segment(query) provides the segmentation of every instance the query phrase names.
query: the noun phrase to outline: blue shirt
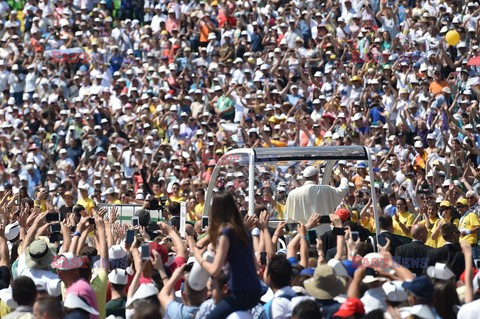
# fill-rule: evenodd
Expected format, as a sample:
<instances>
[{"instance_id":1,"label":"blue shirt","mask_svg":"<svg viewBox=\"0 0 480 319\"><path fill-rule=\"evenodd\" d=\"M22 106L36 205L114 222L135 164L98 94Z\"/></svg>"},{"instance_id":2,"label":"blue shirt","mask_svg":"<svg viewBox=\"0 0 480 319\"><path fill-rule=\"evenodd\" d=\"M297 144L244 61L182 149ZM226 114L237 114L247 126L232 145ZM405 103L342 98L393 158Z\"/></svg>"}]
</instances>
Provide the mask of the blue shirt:
<instances>
[{"instance_id":1,"label":"blue shirt","mask_svg":"<svg viewBox=\"0 0 480 319\"><path fill-rule=\"evenodd\" d=\"M231 228L226 227L222 232L222 235L226 235L229 240L229 249L227 255L227 261L229 265L229 269L230 275L228 284L231 291L236 292L256 292L261 290L260 281L257 275L257 270L254 261L254 255L252 239L251 235L248 233L249 241L248 245L235 236Z\"/></svg>"},{"instance_id":2,"label":"blue shirt","mask_svg":"<svg viewBox=\"0 0 480 319\"><path fill-rule=\"evenodd\" d=\"M182 303L175 301L171 301L168 305L166 310L165 317L165 318L170 319L178 318L187 319L191 319L195 318L195 316L199 308L200 307L187 306Z\"/></svg>"}]
</instances>

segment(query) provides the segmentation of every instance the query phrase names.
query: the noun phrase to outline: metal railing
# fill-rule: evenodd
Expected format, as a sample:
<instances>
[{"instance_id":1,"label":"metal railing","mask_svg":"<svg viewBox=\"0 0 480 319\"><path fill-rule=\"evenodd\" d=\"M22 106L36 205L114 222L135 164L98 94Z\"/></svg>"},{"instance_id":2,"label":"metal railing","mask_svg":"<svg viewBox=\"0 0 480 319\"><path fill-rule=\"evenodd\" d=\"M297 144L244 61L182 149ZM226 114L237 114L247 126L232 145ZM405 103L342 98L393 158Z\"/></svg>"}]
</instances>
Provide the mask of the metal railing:
<instances>
[{"instance_id":1,"label":"metal railing","mask_svg":"<svg viewBox=\"0 0 480 319\"><path fill-rule=\"evenodd\" d=\"M114 207L118 208L118 215L117 221L122 225L124 224L131 225L131 221L132 217L136 215L139 210L143 209L142 205L134 204L120 204L116 205L104 203L99 203L97 208L103 207L107 207L108 211L107 215L110 216L110 210ZM156 222L160 220L163 220L162 215L160 210L149 210L152 222Z\"/></svg>"}]
</instances>

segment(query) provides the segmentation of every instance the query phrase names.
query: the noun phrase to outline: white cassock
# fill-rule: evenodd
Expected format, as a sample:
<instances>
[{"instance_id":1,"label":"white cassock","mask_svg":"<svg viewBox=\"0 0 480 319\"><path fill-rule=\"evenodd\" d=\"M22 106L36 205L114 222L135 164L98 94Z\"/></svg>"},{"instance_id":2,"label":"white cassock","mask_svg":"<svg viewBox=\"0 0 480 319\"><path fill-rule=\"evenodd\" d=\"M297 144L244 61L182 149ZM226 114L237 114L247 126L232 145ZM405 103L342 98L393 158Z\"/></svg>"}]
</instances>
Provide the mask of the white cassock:
<instances>
[{"instance_id":1,"label":"white cassock","mask_svg":"<svg viewBox=\"0 0 480 319\"><path fill-rule=\"evenodd\" d=\"M304 185L291 191L287 198L285 209L287 222L301 222L306 223L312 214L317 213L321 215L326 215L333 214L338 205L342 202L343 198L348 194L349 186L347 178L342 178L339 187L335 188L328 185L318 185L311 181L306 181Z\"/></svg>"}]
</instances>

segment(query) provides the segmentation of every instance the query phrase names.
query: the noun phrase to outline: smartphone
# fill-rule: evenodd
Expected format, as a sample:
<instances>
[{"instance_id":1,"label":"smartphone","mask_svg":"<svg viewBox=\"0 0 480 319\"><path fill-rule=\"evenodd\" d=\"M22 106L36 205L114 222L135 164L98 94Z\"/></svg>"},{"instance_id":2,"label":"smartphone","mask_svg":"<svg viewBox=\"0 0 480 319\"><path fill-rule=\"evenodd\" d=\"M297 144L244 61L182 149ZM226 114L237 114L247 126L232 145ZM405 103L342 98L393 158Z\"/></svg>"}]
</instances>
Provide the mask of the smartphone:
<instances>
[{"instance_id":1,"label":"smartphone","mask_svg":"<svg viewBox=\"0 0 480 319\"><path fill-rule=\"evenodd\" d=\"M287 223L285 226L286 231L289 232L295 231L297 229L298 225L297 223Z\"/></svg>"},{"instance_id":2,"label":"smartphone","mask_svg":"<svg viewBox=\"0 0 480 319\"><path fill-rule=\"evenodd\" d=\"M134 216L133 218L132 216L132 224L134 227L139 226L139 221L138 216Z\"/></svg>"},{"instance_id":3,"label":"smartphone","mask_svg":"<svg viewBox=\"0 0 480 319\"><path fill-rule=\"evenodd\" d=\"M202 229L206 229L208 227L209 223L209 217L207 216L202 216Z\"/></svg>"},{"instance_id":4,"label":"smartphone","mask_svg":"<svg viewBox=\"0 0 480 319\"><path fill-rule=\"evenodd\" d=\"M352 240L355 241L357 241L359 237L359 232L357 231L351 231Z\"/></svg>"},{"instance_id":5,"label":"smartphone","mask_svg":"<svg viewBox=\"0 0 480 319\"><path fill-rule=\"evenodd\" d=\"M92 216L92 218L88 218L88 224L91 225L95 225L95 220Z\"/></svg>"},{"instance_id":6,"label":"smartphone","mask_svg":"<svg viewBox=\"0 0 480 319\"><path fill-rule=\"evenodd\" d=\"M320 215L319 223L324 224L331 223L330 217L327 215L322 215L321 217Z\"/></svg>"},{"instance_id":7,"label":"smartphone","mask_svg":"<svg viewBox=\"0 0 480 319\"><path fill-rule=\"evenodd\" d=\"M262 265L266 265L267 263L266 256L267 258L267 253L265 252L261 252L260 255L260 264Z\"/></svg>"},{"instance_id":8,"label":"smartphone","mask_svg":"<svg viewBox=\"0 0 480 319\"><path fill-rule=\"evenodd\" d=\"M58 213L47 213L45 219L47 223L52 222L56 222L60 221L60 214Z\"/></svg>"},{"instance_id":9,"label":"smartphone","mask_svg":"<svg viewBox=\"0 0 480 319\"><path fill-rule=\"evenodd\" d=\"M184 268L184 272L190 272L192 269L194 265L194 262L191 262L187 264Z\"/></svg>"},{"instance_id":10,"label":"smartphone","mask_svg":"<svg viewBox=\"0 0 480 319\"><path fill-rule=\"evenodd\" d=\"M55 233L60 233L61 229L61 228L60 224L53 224L51 225L50 226L50 231L52 234Z\"/></svg>"},{"instance_id":11,"label":"smartphone","mask_svg":"<svg viewBox=\"0 0 480 319\"><path fill-rule=\"evenodd\" d=\"M142 260L149 260L150 256L150 247L148 243L144 244L142 244L141 249L141 256Z\"/></svg>"},{"instance_id":12,"label":"smartphone","mask_svg":"<svg viewBox=\"0 0 480 319\"><path fill-rule=\"evenodd\" d=\"M317 234L315 229L309 229L307 233L309 242L311 245L315 245L316 244Z\"/></svg>"},{"instance_id":13,"label":"smartphone","mask_svg":"<svg viewBox=\"0 0 480 319\"><path fill-rule=\"evenodd\" d=\"M126 233L126 243L127 245L131 245L132 244L134 240L135 232L134 230L127 230Z\"/></svg>"}]
</instances>

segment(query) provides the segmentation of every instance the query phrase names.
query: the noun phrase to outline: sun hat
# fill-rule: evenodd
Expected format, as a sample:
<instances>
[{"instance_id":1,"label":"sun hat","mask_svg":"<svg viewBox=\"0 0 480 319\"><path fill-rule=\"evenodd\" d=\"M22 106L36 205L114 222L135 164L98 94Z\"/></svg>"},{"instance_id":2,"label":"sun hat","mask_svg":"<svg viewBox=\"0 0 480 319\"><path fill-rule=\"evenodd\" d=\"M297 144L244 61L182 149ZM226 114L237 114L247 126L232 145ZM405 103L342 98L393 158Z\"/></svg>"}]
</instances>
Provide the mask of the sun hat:
<instances>
[{"instance_id":1,"label":"sun hat","mask_svg":"<svg viewBox=\"0 0 480 319\"><path fill-rule=\"evenodd\" d=\"M325 264L317 267L312 278L306 280L304 283L305 288L309 294L317 299L324 300L330 300L337 296L343 292L346 286L346 281L341 277L336 275L335 270L330 266Z\"/></svg>"},{"instance_id":2,"label":"sun hat","mask_svg":"<svg viewBox=\"0 0 480 319\"><path fill-rule=\"evenodd\" d=\"M29 268L40 269L47 269L51 264L53 258L53 254L49 247L45 241L41 239L37 239L30 244L26 250L25 257L26 266Z\"/></svg>"}]
</instances>

